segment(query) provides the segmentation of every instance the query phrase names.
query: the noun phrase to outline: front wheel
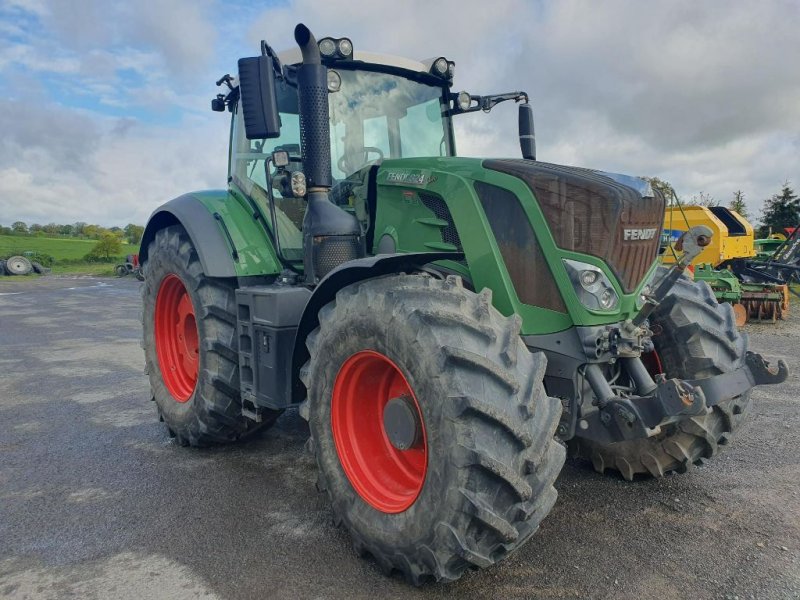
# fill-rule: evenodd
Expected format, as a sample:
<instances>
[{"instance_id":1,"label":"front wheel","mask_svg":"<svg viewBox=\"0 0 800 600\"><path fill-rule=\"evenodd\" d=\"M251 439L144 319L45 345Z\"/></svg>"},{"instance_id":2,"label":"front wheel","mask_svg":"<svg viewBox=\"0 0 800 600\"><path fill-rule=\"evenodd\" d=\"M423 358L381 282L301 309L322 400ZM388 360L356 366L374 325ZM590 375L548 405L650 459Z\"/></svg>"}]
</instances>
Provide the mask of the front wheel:
<instances>
[{"instance_id":1,"label":"front wheel","mask_svg":"<svg viewBox=\"0 0 800 600\"><path fill-rule=\"evenodd\" d=\"M719 304L706 282L695 282L683 276L651 315L650 322L659 333L653 336L655 348L654 361L667 378L700 379L718 375L732 371L744 364L747 347L747 338L737 330L734 311L729 303ZM589 458L598 472L609 470L619 471L625 479L631 480L638 475L659 477L671 471L683 472L717 453L741 424L750 406L750 391L742 395L719 403L706 415L689 417L664 427L662 432L652 437L606 444L578 438L572 442L576 455Z\"/></svg>"},{"instance_id":2,"label":"front wheel","mask_svg":"<svg viewBox=\"0 0 800 600\"><path fill-rule=\"evenodd\" d=\"M320 326L307 339L311 359L302 372L309 393L309 420L319 471L320 487L329 494L336 522L349 530L358 553L372 555L385 572L400 571L415 585L428 579L452 581L469 568L490 566L526 541L553 506L557 496L553 484L563 465L565 450L553 437L562 410L559 400L546 396L542 382L546 360L542 354L530 354L519 337L519 317L504 318L492 306L488 289L478 294L465 290L455 276L443 281L424 276L394 275L351 285L338 292L336 300L319 311Z\"/></svg>"},{"instance_id":3,"label":"front wheel","mask_svg":"<svg viewBox=\"0 0 800 600\"><path fill-rule=\"evenodd\" d=\"M197 446L229 442L241 439L274 422L281 411L266 411L260 424L243 416L239 387L238 346L236 333L235 288L228 280L206 277L193 244L181 226L172 226L158 231L149 247L146 273L142 289L144 350L152 393L161 418L180 443Z\"/></svg>"}]
</instances>

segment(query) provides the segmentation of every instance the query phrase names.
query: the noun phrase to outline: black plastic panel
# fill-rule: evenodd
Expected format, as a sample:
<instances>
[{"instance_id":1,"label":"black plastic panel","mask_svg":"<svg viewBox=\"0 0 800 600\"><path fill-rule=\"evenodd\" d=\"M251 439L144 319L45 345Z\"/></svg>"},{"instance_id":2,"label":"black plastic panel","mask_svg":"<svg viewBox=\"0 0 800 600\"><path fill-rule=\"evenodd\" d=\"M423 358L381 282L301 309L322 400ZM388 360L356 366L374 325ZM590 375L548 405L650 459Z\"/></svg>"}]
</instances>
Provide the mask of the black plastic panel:
<instances>
[{"instance_id":1,"label":"black plastic panel","mask_svg":"<svg viewBox=\"0 0 800 600\"><path fill-rule=\"evenodd\" d=\"M567 312L564 302L535 235L528 218L515 194L509 190L481 182L476 182L475 187L499 249L520 301L526 304L546 308L563 313Z\"/></svg>"},{"instance_id":2,"label":"black plastic panel","mask_svg":"<svg viewBox=\"0 0 800 600\"><path fill-rule=\"evenodd\" d=\"M304 309L311 295L311 291L305 287L269 285L241 288L236 291L237 305L237 331L239 346L240 386L243 400L259 407L281 409L292 403L292 359L297 328Z\"/></svg>"}]
</instances>

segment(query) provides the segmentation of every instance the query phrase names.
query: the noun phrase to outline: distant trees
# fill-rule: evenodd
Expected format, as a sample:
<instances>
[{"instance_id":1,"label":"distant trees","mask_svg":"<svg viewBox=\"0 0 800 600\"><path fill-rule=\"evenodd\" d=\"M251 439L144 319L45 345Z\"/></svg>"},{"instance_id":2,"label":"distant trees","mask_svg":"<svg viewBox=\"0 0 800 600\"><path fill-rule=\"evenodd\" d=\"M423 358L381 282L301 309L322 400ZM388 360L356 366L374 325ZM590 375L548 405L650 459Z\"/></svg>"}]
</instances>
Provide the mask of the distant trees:
<instances>
[{"instance_id":1,"label":"distant trees","mask_svg":"<svg viewBox=\"0 0 800 600\"><path fill-rule=\"evenodd\" d=\"M103 258L107 260L119 254L122 248L122 242L121 237L110 231L103 232L97 242L88 255L88 257L95 258Z\"/></svg>"},{"instance_id":2,"label":"distant trees","mask_svg":"<svg viewBox=\"0 0 800 600\"><path fill-rule=\"evenodd\" d=\"M52 222L45 225L34 223L29 225L22 221L16 221L9 227L0 226L0 235L30 235L52 237L70 237L84 239L93 239L100 240L105 233L111 233L133 245L138 245L141 241L144 230L143 226L130 223L124 227L114 226L106 228L96 224L88 224L84 222L78 222L70 224L60 224Z\"/></svg>"},{"instance_id":3,"label":"distant trees","mask_svg":"<svg viewBox=\"0 0 800 600\"><path fill-rule=\"evenodd\" d=\"M127 237L129 243L136 245L140 244L144 231L144 227L142 226L129 223L124 229L125 236Z\"/></svg>"},{"instance_id":4,"label":"distant trees","mask_svg":"<svg viewBox=\"0 0 800 600\"><path fill-rule=\"evenodd\" d=\"M719 202L711 195L700 191L699 194L694 195L691 200L688 204L697 206L714 207L719 206Z\"/></svg>"},{"instance_id":5,"label":"distant trees","mask_svg":"<svg viewBox=\"0 0 800 600\"><path fill-rule=\"evenodd\" d=\"M763 238L773 233L783 233L784 228L797 226L800 222L800 199L786 180L779 193L764 201L761 218L761 226L759 230L759 236Z\"/></svg>"},{"instance_id":6,"label":"distant trees","mask_svg":"<svg viewBox=\"0 0 800 600\"><path fill-rule=\"evenodd\" d=\"M745 197L745 193L740 190L738 190L733 193L733 198L729 205L729 209L733 210L742 216L743 218L748 219L749 217L744 197Z\"/></svg>"},{"instance_id":7,"label":"distant trees","mask_svg":"<svg viewBox=\"0 0 800 600\"><path fill-rule=\"evenodd\" d=\"M661 192L669 204L674 196L678 197L672 185L668 182L657 177L643 177L641 178L649 182L652 188Z\"/></svg>"}]
</instances>

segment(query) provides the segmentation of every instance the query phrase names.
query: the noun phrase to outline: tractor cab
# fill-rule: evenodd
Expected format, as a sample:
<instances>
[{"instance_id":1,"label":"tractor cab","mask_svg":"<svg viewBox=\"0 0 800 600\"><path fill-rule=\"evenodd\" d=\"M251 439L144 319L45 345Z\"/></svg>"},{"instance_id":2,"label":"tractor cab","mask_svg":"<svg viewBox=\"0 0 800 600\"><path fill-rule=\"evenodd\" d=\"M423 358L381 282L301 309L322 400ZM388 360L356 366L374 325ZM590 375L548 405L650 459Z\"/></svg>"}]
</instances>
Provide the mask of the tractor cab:
<instances>
[{"instance_id":1,"label":"tractor cab","mask_svg":"<svg viewBox=\"0 0 800 600\"><path fill-rule=\"evenodd\" d=\"M452 121L453 115L480 110L487 111L503 100L523 101L520 123L529 123L525 143L532 145L532 117L526 93L520 92L483 97L451 92L455 63L441 56L421 62L400 57L355 51L349 39L326 37L317 42L321 61L326 70L328 130L315 133L316 138L327 134L330 156L322 159L330 173L329 201L356 217L362 234L370 227L370 203L374 204L375 181L378 168L385 159L433 158L452 157L456 155ZM269 72L278 127L267 136L247 131L241 79L223 78L231 90L227 97L220 95L211 103L214 110L228 109L232 114L231 147L229 158L229 182L236 191L246 196L268 216L279 256L293 267L300 269L304 260L303 225L308 204L305 199L306 181L298 84L298 73L303 64L303 56L298 48L275 54L266 44L262 44L263 58L271 62Z\"/></svg>"},{"instance_id":2,"label":"tractor cab","mask_svg":"<svg viewBox=\"0 0 800 600\"><path fill-rule=\"evenodd\" d=\"M329 129L332 184L329 200L356 215L364 232L368 225L367 197L377 166L385 159L455 155L450 111L449 78L434 75L421 63L395 57L357 52L347 60L334 61L327 74ZM270 191L273 205L274 223L282 257L289 262L303 261L303 222L307 202L291 188L292 173L303 173L300 120L297 87L292 81L302 57L296 49L278 55L286 76L276 80L275 90L280 126L279 136L272 138L248 138L240 100L229 102L232 119L229 182L270 212ZM287 165L276 165L272 158L274 152L286 155ZM288 174L289 186L280 185L279 171Z\"/></svg>"}]
</instances>

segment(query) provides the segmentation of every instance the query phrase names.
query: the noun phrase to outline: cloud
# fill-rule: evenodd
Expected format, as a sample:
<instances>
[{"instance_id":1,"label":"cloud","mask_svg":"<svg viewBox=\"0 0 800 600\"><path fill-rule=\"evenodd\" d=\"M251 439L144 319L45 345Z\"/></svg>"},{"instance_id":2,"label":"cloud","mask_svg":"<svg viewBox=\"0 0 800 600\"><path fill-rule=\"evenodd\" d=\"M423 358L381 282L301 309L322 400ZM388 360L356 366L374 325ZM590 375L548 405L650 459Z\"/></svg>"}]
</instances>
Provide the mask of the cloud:
<instances>
[{"instance_id":1,"label":"cloud","mask_svg":"<svg viewBox=\"0 0 800 600\"><path fill-rule=\"evenodd\" d=\"M95 50L107 48L150 50L163 60L163 68L173 76L182 77L188 74L196 74L211 62L216 36L210 13L211 3L207 0L161 0L157 2L139 2L123 3L100 0L49 0L44 11L38 13L43 25L63 48L83 56L91 56Z\"/></svg>"},{"instance_id":2,"label":"cloud","mask_svg":"<svg viewBox=\"0 0 800 600\"><path fill-rule=\"evenodd\" d=\"M4 223L19 219L28 222L71 222L81 220L109 225L133 222L143 223L156 206L185 192L199 189L224 187L226 179L226 152L228 121L222 114L208 121L191 116L170 127L142 123L132 119L94 119L90 115L72 112L51 104L14 106L14 113L0 113L0 127L7 133L0 143L0 222Z\"/></svg>"},{"instance_id":3,"label":"cloud","mask_svg":"<svg viewBox=\"0 0 800 600\"><path fill-rule=\"evenodd\" d=\"M419 59L442 55L456 61L456 88L481 93L526 90L535 108L539 159L640 175L656 175L671 182L685 199L702 191L726 202L737 188L745 192L753 215L787 178L800 187L800 46L796 41L800 4L793 0L753 3L716 0L653 2L562 0L550 2L461 0L392 2L349 0L345 11L340 3L294 0L267 7L236 0L171 0L119 3L96 0L7 0L0 10L0 74L13 81L0 104L0 220L95 220L109 225L144 219L158 203L191 189L224 186L228 119L207 110L213 81L240 56L256 53L260 39L266 39L278 50L294 46L293 27L302 20L318 35L350 36L356 48ZM459 154L476 156L518 156L515 106L503 103L490 114L463 115L456 123Z\"/></svg>"}]
</instances>

